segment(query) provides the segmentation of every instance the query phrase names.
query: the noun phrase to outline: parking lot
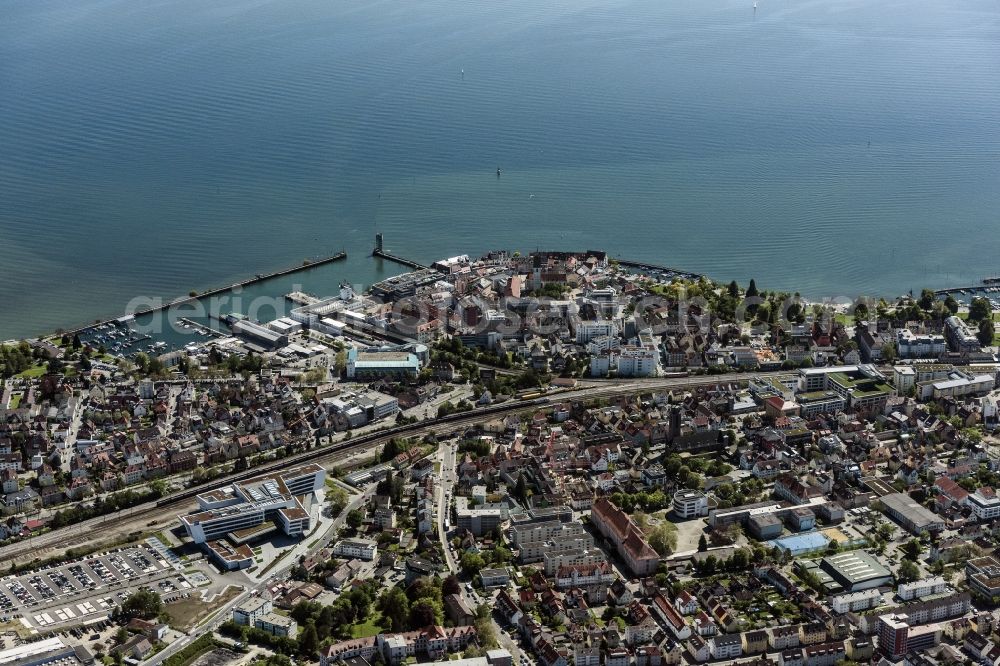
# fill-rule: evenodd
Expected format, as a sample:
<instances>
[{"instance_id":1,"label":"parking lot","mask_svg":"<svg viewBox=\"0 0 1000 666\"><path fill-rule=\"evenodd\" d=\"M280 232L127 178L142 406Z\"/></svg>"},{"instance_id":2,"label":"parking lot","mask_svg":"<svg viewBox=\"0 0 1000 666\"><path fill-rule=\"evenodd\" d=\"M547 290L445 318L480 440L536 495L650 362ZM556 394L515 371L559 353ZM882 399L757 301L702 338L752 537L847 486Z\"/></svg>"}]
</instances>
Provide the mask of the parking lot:
<instances>
[{"instance_id":1,"label":"parking lot","mask_svg":"<svg viewBox=\"0 0 1000 666\"><path fill-rule=\"evenodd\" d=\"M156 549L144 544L124 548L71 561L52 567L19 575L11 575L0 578L0 621L19 619L30 628L43 628L66 623L79 623L105 616L134 590L144 586L159 592L165 601L181 594L192 588L191 583L171 566Z\"/></svg>"}]
</instances>

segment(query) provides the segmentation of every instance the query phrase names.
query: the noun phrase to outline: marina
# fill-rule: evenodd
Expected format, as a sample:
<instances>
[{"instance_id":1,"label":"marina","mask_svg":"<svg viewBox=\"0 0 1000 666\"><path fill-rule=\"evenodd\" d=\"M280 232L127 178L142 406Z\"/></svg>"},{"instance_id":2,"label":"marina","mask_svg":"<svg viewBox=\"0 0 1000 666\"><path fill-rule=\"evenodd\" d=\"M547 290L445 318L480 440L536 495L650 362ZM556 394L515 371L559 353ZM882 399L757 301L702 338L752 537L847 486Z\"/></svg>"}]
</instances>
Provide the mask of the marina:
<instances>
[{"instance_id":1,"label":"marina","mask_svg":"<svg viewBox=\"0 0 1000 666\"><path fill-rule=\"evenodd\" d=\"M208 326L188 318L181 318L178 320L182 322L185 329L191 329L198 333L207 336L222 336L224 334Z\"/></svg>"},{"instance_id":2,"label":"marina","mask_svg":"<svg viewBox=\"0 0 1000 666\"><path fill-rule=\"evenodd\" d=\"M616 260L621 266L660 277L678 278L696 280L705 277L703 274L687 271L681 269L650 263L617 258Z\"/></svg>"},{"instance_id":3,"label":"marina","mask_svg":"<svg viewBox=\"0 0 1000 666\"><path fill-rule=\"evenodd\" d=\"M983 279L980 285L954 287L935 290L935 296L942 298L949 296L953 298L962 306L969 306L973 298L987 298L990 302L991 307L995 310L1000 310L1000 279L993 277Z\"/></svg>"}]
</instances>

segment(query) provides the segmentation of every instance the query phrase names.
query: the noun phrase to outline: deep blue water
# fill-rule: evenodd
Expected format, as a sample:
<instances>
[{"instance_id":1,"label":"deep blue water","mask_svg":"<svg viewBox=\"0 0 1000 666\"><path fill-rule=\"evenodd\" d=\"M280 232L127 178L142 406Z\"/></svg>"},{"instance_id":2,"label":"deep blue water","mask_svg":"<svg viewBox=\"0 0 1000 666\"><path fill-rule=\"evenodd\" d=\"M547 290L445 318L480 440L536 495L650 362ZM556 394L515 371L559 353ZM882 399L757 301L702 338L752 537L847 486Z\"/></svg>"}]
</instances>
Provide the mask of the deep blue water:
<instances>
[{"instance_id":1,"label":"deep blue water","mask_svg":"<svg viewBox=\"0 0 1000 666\"><path fill-rule=\"evenodd\" d=\"M760 0L755 16L751 0L528 1L358 0L0 0L0 338L37 333L119 313L133 295L180 295L346 248L351 258L302 276L312 291L333 292L340 279L363 284L400 269L366 259L376 229L385 233L387 248L423 260L493 248L602 247L624 257L649 260L817 297L899 293L912 288L958 284L1000 272L1000 8L984 0L929 2L885 0Z\"/></svg>"}]
</instances>

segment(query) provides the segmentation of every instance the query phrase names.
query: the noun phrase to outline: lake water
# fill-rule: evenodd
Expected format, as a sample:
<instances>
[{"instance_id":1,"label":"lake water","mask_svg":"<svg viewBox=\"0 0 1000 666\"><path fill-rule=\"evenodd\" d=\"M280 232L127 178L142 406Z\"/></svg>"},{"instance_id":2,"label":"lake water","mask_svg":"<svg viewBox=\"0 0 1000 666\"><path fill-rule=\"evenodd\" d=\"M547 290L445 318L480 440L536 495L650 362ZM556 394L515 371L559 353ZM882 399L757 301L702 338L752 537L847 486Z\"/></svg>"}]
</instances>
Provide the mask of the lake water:
<instances>
[{"instance_id":1,"label":"lake water","mask_svg":"<svg viewBox=\"0 0 1000 666\"><path fill-rule=\"evenodd\" d=\"M33 334L118 314L134 295L175 296L346 249L351 258L302 276L312 291L332 293L341 280L365 284L401 268L367 259L376 229L386 234L386 249L420 260L495 248L602 248L616 254L815 296L852 296L960 284L1000 272L1000 8L984 0L925 2L885 0L759 0L756 13L751 0L528 1L359 0L0 0L0 338Z\"/></svg>"}]
</instances>

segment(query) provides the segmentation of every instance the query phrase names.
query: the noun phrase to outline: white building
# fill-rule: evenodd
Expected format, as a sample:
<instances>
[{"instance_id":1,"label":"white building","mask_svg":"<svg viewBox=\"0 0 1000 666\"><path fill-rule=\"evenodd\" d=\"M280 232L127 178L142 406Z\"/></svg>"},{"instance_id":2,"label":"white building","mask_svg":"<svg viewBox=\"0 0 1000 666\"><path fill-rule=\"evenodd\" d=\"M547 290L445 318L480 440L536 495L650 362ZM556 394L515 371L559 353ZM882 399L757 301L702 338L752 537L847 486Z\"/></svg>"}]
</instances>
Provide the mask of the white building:
<instances>
[{"instance_id":1,"label":"white building","mask_svg":"<svg viewBox=\"0 0 1000 666\"><path fill-rule=\"evenodd\" d=\"M613 321L580 321L576 327L576 340L577 344L586 344L595 339L601 337L615 337L617 334L617 328Z\"/></svg>"},{"instance_id":2,"label":"white building","mask_svg":"<svg viewBox=\"0 0 1000 666\"><path fill-rule=\"evenodd\" d=\"M268 328L276 332L287 336L302 330L302 323L293 319L286 317L275 320L267 324Z\"/></svg>"},{"instance_id":3,"label":"white building","mask_svg":"<svg viewBox=\"0 0 1000 666\"><path fill-rule=\"evenodd\" d=\"M317 464L308 464L291 470L234 483L227 488L210 491L197 496L199 511L180 518L181 524L195 543L201 544L224 537L228 534L263 526L270 521L275 521L288 536L298 536L306 532L310 525L310 518L298 497L308 495L322 488L325 482L325 470Z\"/></svg>"},{"instance_id":4,"label":"white building","mask_svg":"<svg viewBox=\"0 0 1000 666\"><path fill-rule=\"evenodd\" d=\"M146 400L150 400L156 397L155 385L152 379L145 378L140 380L138 385L140 398Z\"/></svg>"},{"instance_id":5,"label":"white building","mask_svg":"<svg viewBox=\"0 0 1000 666\"><path fill-rule=\"evenodd\" d=\"M930 383L932 397L936 399L947 397L959 397L967 395L984 394L993 390L995 382L994 377L990 375L973 375L966 373L955 371L951 374L951 379Z\"/></svg>"},{"instance_id":6,"label":"white building","mask_svg":"<svg viewBox=\"0 0 1000 666\"><path fill-rule=\"evenodd\" d=\"M371 390L360 390L322 399L321 403L331 420L332 427L337 430L345 430L359 427L381 419L393 416L399 411L399 403L396 397Z\"/></svg>"},{"instance_id":7,"label":"white building","mask_svg":"<svg viewBox=\"0 0 1000 666\"><path fill-rule=\"evenodd\" d=\"M873 588L857 592L834 596L831 600L831 607L836 613L858 612L877 607L882 604L882 593Z\"/></svg>"},{"instance_id":8,"label":"white building","mask_svg":"<svg viewBox=\"0 0 1000 666\"><path fill-rule=\"evenodd\" d=\"M609 373L612 366L612 361L617 358L615 351L607 351L595 354L590 357L590 375L593 377L606 377Z\"/></svg>"},{"instance_id":9,"label":"white building","mask_svg":"<svg viewBox=\"0 0 1000 666\"><path fill-rule=\"evenodd\" d=\"M944 336L936 334L915 334L907 329L899 329L896 334L897 355L901 358L937 358L947 351L947 343Z\"/></svg>"},{"instance_id":10,"label":"white building","mask_svg":"<svg viewBox=\"0 0 1000 666\"><path fill-rule=\"evenodd\" d=\"M605 352L609 352L620 348L622 344L620 338L609 336L599 336L591 340L587 345L587 349L590 354L599 354Z\"/></svg>"},{"instance_id":11,"label":"white building","mask_svg":"<svg viewBox=\"0 0 1000 666\"><path fill-rule=\"evenodd\" d=\"M945 322L945 330L948 341L955 352L975 352L981 350L981 344L976 336L967 325L965 321L956 316L949 316Z\"/></svg>"},{"instance_id":12,"label":"white building","mask_svg":"<svg viewBox=\"0 0 1000 666\"><path fill-rule=\"evenodd\" d=\"M944 593L947 589L947 584L941 576L936 576L926 579L900 584L897 589L897 594L901 600L908 601L921 598L930 595Z\"/></svg>"},{"instance_id":13,"label":"white building","mask_svg":"<svg viewBox=\"0 0 1000 666\"><path fill-rule=\"evenodd\" d=\"M618 351L618 377L649 377L656 376L658 367L658 351L656 347L649 348L647 347L627 346Z\"/></svg>"},{"instance_id":14,"label":"white building","mask_svg":"<svg viewBox=\"0 0 1000 666\"><path fill-rule=\"evenodd\" d=\"M679 518L686 519L708 516L708 503L707 498L703 493L693 490L679 490L673 494L672 507L674 512Z\"/></svg>"},{"instance_id":15,"label":"white building","mask_svg":"<svg viewBox=\"0 0 1000 666\"><path fill-rule=\"evenodd\" d=\"M806 392L820 391L829 389L829 375L840 373L848 374L857 372L859 369L859 365L848 365L846 366L835 366L816 368L804 368L799 370L799 391Z\"/></svg>"},{"instance_id":16,"label":"white building","mask_svg":"<svg viewBox=\"0 0 1000 666\"><path fill-rule=\"evenodd\" d=\"M342 336L347 326L346 323L330 318L322 318L311 327L320 332L335 337Z\"/></svg>"},{"instance_id":17,"label":"white building","mask_svg":"<svg viewBox=\"0 0 1000 666\"><path fill-rule=\"evenodd\" d=\"M360 559L368 561L374 560L377 555L377 545L374 541L361 539L355 539L351 540L342 540L337 542L333 549L333 554L342 557L352 559Z\"/></svg>"},{"instance_id":18,"label":"white building","mask_svg":"<svg viewBox=\"0 0 1000 666\"><path fill-rule=\"evenodd\" d=\"M740 634L724 634L713 636L709 641L712 658L716 660L739 658L742 654L742 640Z\"/></svg>"},{"instance_id":19,"label":"white building","mask_svg":"<svg viewBox=\"0 0 1000 666\"><path fill-rule=\"evenodd\" d=\"M914 367L902 365L900 366L894 366L893 381L898 395L907 395L911 389L915 388L917 375Z\"/></svg>"},{"instance_id":20,"label":"white building","mask_svg":"<svg viewBox=\"0 0 1000 666\"><path fill-rule=\"evenodd\" d=\"M968 495L966 499L966 504L980 521L987 521L1000 517L1000 499L992 489L981 488L975 492Z\"/></svg>"},{"instance_id":21,"label":"white building","mask_svg":"<svg viewBox=\"0 0 1000 666\"><path fill-rule=\"evenodd\" d=\"M294 638L297 632L297 622L292 618L273 612L267 614L256 620L254 626L258 629L262 630L274 636Z\"/></svg>"},{"instance_id":22,"label":"white building","mask_svg":"<svg viewBox=\"0 0 1000 666\"><path fill-rule=\"evenodd\" d=\"M233 621L237 624L243 626L256 626L257 621L273 611L273 605L270 598L262 596L251 596L250 598L242 602L233 608L232 613Z\"/></svg>"}]
</instances>

